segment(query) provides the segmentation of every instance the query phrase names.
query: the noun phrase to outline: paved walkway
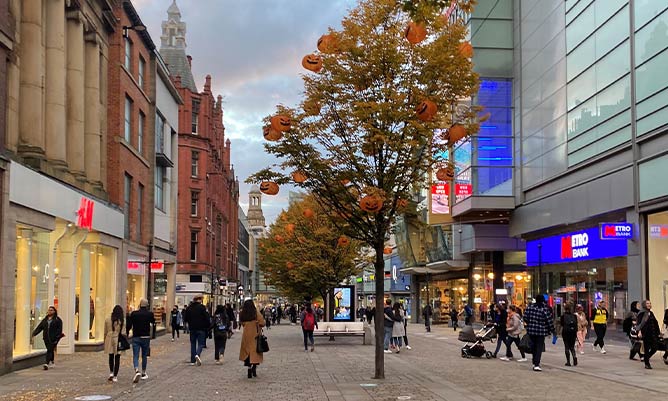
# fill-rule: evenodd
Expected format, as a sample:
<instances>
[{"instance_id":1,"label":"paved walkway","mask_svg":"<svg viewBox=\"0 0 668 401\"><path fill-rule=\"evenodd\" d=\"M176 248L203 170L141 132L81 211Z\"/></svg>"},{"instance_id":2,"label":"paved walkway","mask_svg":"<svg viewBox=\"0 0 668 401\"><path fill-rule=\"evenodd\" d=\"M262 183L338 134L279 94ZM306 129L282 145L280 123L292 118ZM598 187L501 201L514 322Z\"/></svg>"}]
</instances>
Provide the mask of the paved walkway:
<instances>
[{"instance_id":1,"label":"paved walkway","mask_svg":"<svg viewBox=\"0 0 668 401\"><path fill-rule=\"evenodd\" d=\"M594 354L588 345L578 367L565 368L561 342L547 347L542 372L531 372L529 363L508 362L492 359L464 359L460 357L461 344L452 329L436 326L431 333L424 333L423 326L409 324L409 337L413 350L404 350L399 354L386 355L386 381L373 380L373 346L363 346L361 338L339 338L334 343L318 337L315 352L303 353L299 326L282 325L273 327L268 333L271 350L265 357L265 363L258 368L258 378L247 380L245 367L238 360L240 334L236 334L228 343L227 357L224 364L215 366L211 347L203 352L204 365L200 367L189 366L189 343L184 337L172 343L166 335L153 342L151 358L148 371L150 378L135 385L131 383L131 354L123 355L119 383L107 383L107 356L101 353L84 353L57 356L57 368L47 371L34 368L11 373L0 378L0 400L73 400L77 397L89 395L106 395L115 400L195 400L218 399L232 400L367 401L411 400L430 401L545 400L653 400L668 397L668 367L656 356L653 371L645 370L640 362L629 361L626 347L622 344L610 344L607 355Z\"/></svg>"}]
</instances>

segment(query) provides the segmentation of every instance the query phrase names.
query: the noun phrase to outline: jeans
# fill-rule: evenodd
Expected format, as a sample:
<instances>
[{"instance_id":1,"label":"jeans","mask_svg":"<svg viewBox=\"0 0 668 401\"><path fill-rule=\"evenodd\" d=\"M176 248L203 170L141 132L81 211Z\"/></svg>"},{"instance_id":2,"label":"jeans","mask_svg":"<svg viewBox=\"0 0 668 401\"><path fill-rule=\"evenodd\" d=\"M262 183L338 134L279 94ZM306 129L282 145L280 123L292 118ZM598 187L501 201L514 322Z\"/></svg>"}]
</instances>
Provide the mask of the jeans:
<instances>
[{"instance_id":1,"label":"jeans","mask_svg":"<svg viewBox=\"0 0 668 401\"><path fill-rule=\"evenodd\" d=\"M400 348L402 347L402 337L392 337L391 342L395 347Z\"/></svg>"},{"instance_id":2,"label":"jeans","mask_svg":"<svg viewBox=\"0 0 668 401\"><path fill-rule=\"evenodd\" d=\"M312 330L303 330L304 349L307 350L308 348L308 342L310 342L311 346L314 346L314 331Z\"/></svg>"},{"instance_id":3,"label":"jeans","mask_svg":"<svg viewBox=\"0 0 668 401\"><path fill-rule=\"evenodd\" d=\"M132 337L133 362L134 370L138 370L139 363L139 353L141 349L142 361L142 372L145 372L146 370L148 360L147 357L150 345L150 338L140 338Z\"/></svg>"},{"instance_id":4,"label":"jeans","mask_svg":"<svg viewBox=\"0 0 668 401\"><path fill-rule=\"evenodd\" d=\"M228 338L228 333L226 332L219 332L214 334L215 352L215 360L219 360L221 355L224 355L225 350L226 346L226 342Z\"/></svg>"},{"instance_id":5,"label":"jeans","mask_svg":"<svg viewBox=\"0 0 668 401\"><path fill-rule=\"evenodd\" d=\"M191 354L191 364L196 362L195 355L200 356L206 339L206 331L200 330L195 331L191 330L190 332Z\"/></svg>"},{"instance_id":6,"label":"jeans","mask_svg":"<svg viewBox=\"0 0 668 401\"><path fill-rule=\"evenodd\" d=\"M390 326L390 327L385 326L384 329L384 350L388 350L392 336L392 331L393 327Z\"/></svg>"},{"instance_id":7,"label":"jeans","mask_svg":"<svg viewBox=\"0 0 668 401\"><path fill-rule=\"evenodd\" d=\"M513 337L509 335L507 335L505 339L506 349L506 357L511 358L513 358L511 347L514 342L515 344L519 350L522 358L524 359L525 355L524 351L520 348L520 337Z\"/></svg>"},{"instance_id":8,"label":"jeans","mask_svg":"<svg viewBox=\"0 0 668 401\"><path fill-rule=\"evenodd\" d=\"M109 369L113 376L117 376L119 371L120 363L120 354L108 354L109 356Z\"/></svg>"},{"instance_id":9,"label":"jeans","mask_svg":"<svg viewBox=\"0 0 668 401\"><path fill-rule=\"evenodd\" d=\"M594 341L594 346L600 345L601 348L605 347L604 346L604 337L606 333L607 328L607 324L599 323L594 323L594 329L597 337L595 343Z\"/></svg>"},{"instance_id":10,"label":"jeans","mask_svg":"<svg viewBox=\"0 0 668 401\"><path fill-rule=\"evenodd\" d=\"M531 343L532 356L532 360L533 366L540 366L541 359L545 346L545 337L541 335L535 336L537 335L530 335Z\"/></svg>"},{"instance_id":11,"label":"jeans","mask_svg":"<svg viewBox=\"0 0 668 401\"><path fill-rule=\"evenodd\" d=\"M431 328L431 317L429 316L425 316L425 328L427 332L430 332Z\"/></svg>"},{"instance_id":12,"label":"jeans","mask_svg":"<svg viewBox=\"0 0 668 401\"><path fill-rule=\"evenodd\" d=\"M47 352L46 353L46 359L45 364L53 363L55 358L55 349L57 345L55 344L47 344L46 347Z\"/></svg>"},{"instance_id":13,"label":"jeans","mask_svg":"<svg viewBox=\"0 0 668 401\"><path fill-rule=\"evenodd\" d=\"M501 344L505 344L507 336L507 331L501 331L499 332L498 333L497 343L496 348L494 354L496 356L501 348Z\"/></svg>"},{"instance_id":14,"label":"jeans","mask_svg":"<svg viewBox=\"0 0 668 401\"><path fill-rule=\"evenodd\" d=\"M174 324L172 324L172 339L176 338L175 337L175 333L177 338L180 338L180 328L178 325Z\"/></svg>"}]
</instances>

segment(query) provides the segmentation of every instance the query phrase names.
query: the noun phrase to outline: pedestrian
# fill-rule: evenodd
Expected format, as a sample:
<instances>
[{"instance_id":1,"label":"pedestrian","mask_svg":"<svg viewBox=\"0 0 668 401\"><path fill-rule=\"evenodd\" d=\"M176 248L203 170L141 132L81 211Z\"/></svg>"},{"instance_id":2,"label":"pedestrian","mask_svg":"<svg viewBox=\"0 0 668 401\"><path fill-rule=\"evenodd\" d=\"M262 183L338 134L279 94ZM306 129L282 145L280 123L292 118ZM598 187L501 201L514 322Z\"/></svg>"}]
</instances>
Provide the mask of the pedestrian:
<instances>
[{"instance_id":1,"label":"pedestrian","mask_svg":"<svg viewBox=\"0 0 668 401\"><path fill-rule=\"evenodd\" d=\"M403 320L404 331L404 335L403 338L405 347L408 351L412 349L409 344L408 342L407 331L407 325L408 319L407 312L405 308L403 303L400 303Z\"/></svg>"},{"instance_id":2,"label":"pedestrian","mask_svg":"<svg viewBox=\"0 0 668 401\"><path fill-rule=\"evenodd\" d=\"M110 373L108 379L109 382L118 382L117 378L120 366L120 361L121 351L119 351L119 338L122 334L125 322L124 311L120 305L115 305L110 316L106 318L104 329L104 350L108 355L109 369Z\"/></svg>"},{"instance_id":3,"label":"pedestrian","mask_svg":"<svg viewBox=\"0 0 668 401\"><path fill-rule=\"evenodd\" d=\"M147 381L148 377L146 372L151 338L155 338L156 321L153 313L148 309L149 305L148 300L141 298L139 309L132 312L126 322L126 334L129 338L129 333L132 329L133 366L135 371L133 378L133 383L137 383L140 378ZM140 350L142 359L141 374L139 370L139 360Z\"/></svg>"},{"instance_id":4,"label":"pedestrian","mask_svg":"<svg viewBox=\"0 0 668 401\"><path fill-rule=\"evenodd\" d=\"M638 338L642 339L644 350L644 361L646 369L652 369L650 362L651 357L656 353L660 334L660 330L658 322L651 310L652 306L650 300L645 300L641 302L641 309L637 317L638 321L637 331L638 333Z\"/></svg>"},{"instance_id":5,"label":"pedestrian","mask_svg":"<svg viewBox=\"0 0 668 401\"><path fill-rule=\"evenodd\" d=\"M373 308L367 309L367 321L369 325L371 325L373 324L373 320L375 316L376 311L375 306L371 307Z\"/></svg>"},{"instance_id":6,"label":"pedestrian","mask_svg":"<svg viewBox=\"0 0 668 401\"><path fill-rule=\"evenodd\" d=\"M451 307L450 314L450 318L453 329L456 333L457 327L458 329L459 312L456 307L457 306L453 304Z\"/></svg>"},{"instance_id":7,"label":"pedestrian","mask_svg":"<svg viewBox=\"0 0 668 401\"><path fill-rule=\"evenodd\" d=\"M393 353L390 349L391 342L392 338L393 328L395 319L394 318L394 313L392 307L392 302L389 298L385 300L385 306L383 311L384 323L384 353Z\"/></svg>"},{"instance_id":8,"label":"pedestrian","mask_svg":"<svg viewBox=\"0 0 668 401\"><path fill-rule=\"evenodd\" d=\"M606 332L607 328L608 316L608 311L605 307L605 303L602 299L598 304L594 312L594 318L593 322L594 330L596 334L596 339L593 345L593 351L597 352L597 347L600 346L600 351L602 354L606 354L606 351L604 347L604 339Z\"/></svg>"},{"instance_id":9,"label":"pedestrian","mask_svg":"<svg viewBox=\"0 0 668 401\"><path fill-rule=\"evenodd\" d=\"M183 322L183 318L186 314L187 310L187 306L185 305L184 305L181 313L183 326L184 332L184 334L189 334L189 330L188 323L184 321Z\"/></svg>"},{"instance_id":10,"label":"pedestrian","mask_svg":"<svg viewBox=\"0 0 668 401\"><path fill-rule=\"evenodd\" d=\"M266 323L266 328L269 330L271 327L272 318L272 314L271 309L272 311L271 305L267 305L264 309L264 316Z\"/></svg>"},{"instance_id":11,"label":"pedestrian","mask_svg":"<svg viewBox=\"0 0 668 401\"><path fill-rule=\"evenodd\" d=\"M280 322L283 316L283 309L280 304L279 304L277 308L277 312L276 323L278 325L280 325Z\"/></svg>"},{"instance_id":12,"label":"pedestrian","mask_svg":"<svg viewBox=\"0 0 668 401\"><path fill-rule=\"evenodd\" d=\"M423 315L426 332L430 332L431 330L431 326L432 310L431 305L427 304L423 307L422 313Z\"/></svg>"},{"instance_id":13,"label":"pedestrian","mask_svg":"<svg viewBox=\"0 0 668 401\"><path fill-rule=\"evenodd\" d=\"M502 344L505 344L507 335L507 323L508 315L504 301L499 301L497 308L498 313L495 316L495 321L497 333L497 343L496 348L493 354L493 357L496 358Z\"/></svg>"},{"instance_id":14,"label":"pedestrian","mask_svg":"<svg viewBox=\"0 0 668 401\"><path fill-rule=\"evenodd\" d=\"M577 349L582 356L584 353L584 343L586 338L587 332L589 326L589 322L585 313L583 306L578 304L576 308L576 316L578 321L577 344Z\"/></svg>"},{"instance_id":15,"label":"pedestrian","mask_svg":"<svg viewBox=\"0 0 668 401\"><path fill-rule=\"evenodd\" d=\"M206 337L211 325L211 319L206 307L202 304L203 296L201 295L196 295L193 300L193 302L188 308L184 317L184 321L188 324L190 335L191 354L190 361L191 366L202 366L201 353L205 343Z\"/></svg>"},{"instance_id":16,"label":"pedestrian","mask_svg":"<svg viewBox=\"0 0 668 401\"><path fill-rule=\"evenodd\" d=\"M664 312L663 324L663 328L664 332L668 329L668 310L667 308ZM664 362L664 364L668 365L668 347L664 348L664 353L662 358ZM664 344L665 346L665 341Z\"/></svg>"},{"instance_id":17,"label":"pedestrian","mask_svg":"<svg viewBox=\"0 0 668 401\"><path fill-rule=\"evenodd\" d=\"M312 308L311 304L307 303L305 308L302 312L300 316L300 320L302 328L303 333L304 349L305 352L308 352L308 344L310 341L311 348L311 352L315 351L314 350L314 336L313 334L315 329L318 328L317 320L318 320L315 312Z\"/></svg>"},{"instance_id":18,"label":"pedestrian","mask_svg":"<svg viewBox=\"0 0 668 401\"><path fill-rule=\"evenodd\" d=\"M402 347L402 339L405 335L404 322L404 317L399 302L395 302L392 308L392 316L394 320L392 330L392 340L391 342L397 354L399 353Z\"/></svg>"},{"instance_id":19,"label":"pedestrian","mask_svg":"<svg viewBox=\"0 0 668 401\"><path fill-rule=\"evenodd\" d=\"M511 347L514 342L521 354L521 358L516 361L521 362L525 362L527 361L524 350L520 346L520 338L523 327L520 316L517 312L517 308L514 304L509 306L506 328L507 332L506 339L506 356L498 359L505 361L511 361L513 357Z\"/></svg>"},{"instance_id":20,"label":"pedestrian","mask_svg":"<svg viewBox=\"0 0 668 401\"><path fill-rule=\"evenodd\" d=\"M59 341L63 337L62 320L58 317L57 310L54 306L49 306L46 316L41 321L32 333L33 338L42 332L43 339L46 349L45 363L43 366L44 371L55 367L55 350Z\"/></svg>"},{"instance_id":21,"label":"pedestrian","mask_svg":"<svg viewBox=\"0 0 668 401\"><path fill-rule=\"evenodd\" d=\"M229 321L230 326L228 328L228 339L232 337L234 333L234 328L235 330L237 325L236 322L235 313L230 303L225 304L225 311L227 315Z\"/></svg>"},{"instance_id":22,"label":"pedestrian","mask_svg":"<svg viewBox=\"0 0 668 401\"><path fill-rule=\"evenodd\" d=\"M543 295L539 294L535 299L535 303L528 306L524 313L524 320L527 332L531 340L532 362L534 371L542 371L540 365L542 354L545 348L545 337L555 332L551 309L545 305L545 299Z\"/></svg>"},{"instance_id":23,"label":"pedestrian","mask_svg":"<svg viewBox=\"0 0 668 401\"><path fill-rule=\"evenodd\" d=\"M467 303L463 303L462 305L462 309L460 313L464 318L465 324L467 326L471 326L473 321L473 309Z\"/></svg>"},{"instance_id":24,"label":"pedestrian","mask_svg":"<svg viewBox=\"0 0 668 401\"><path fill-rule=\"evenodd\" d=\"M175 334L176 338L180 338L180 328L182 324L182 316L179 310L177 305L175 305L170 313L170 325L172 330L172 334L171 342L175 341Z\"/></svg>"},{"instance_id":25,"label":"pedestrian","mask_svg":"<svg viewBox=\"0 0 668 401\"><path fill-rule=\"evenodd\" d=\"M573 304L569 302L564 306L565 313L560 318L560 323L562 330L561 334L565 349L566 361L565 366L571 366L571 354L573 361L573 366L577 366L578 362L575 349L575 344L578 333L578 317L573 312Z\"/></svg>"},{"instance_id":26,"label":"pedestrian","mask_svg":"<svg viewBox=\"0 0 668 401\"><path fill-rule=\"evenodd\" d=\"M291 323L291 325L296 325L297 310L294 304L292 304L289 309L289 311L288 313L290 317Z\"/></svg>"},{"instance_id":27,"label":"pedestrian","mask_svg":"<svg viewBox=\"0 0 668 401\"><path fill-rule=\"evenodd\" d=\"M214 356L216 365L224 362L224 354L228 337L228 334L231 328L231 322L226 309L223 305L217 305L212 321L212 328L215 347Z\"/></svg>"},{"instance_id":28,"label":"pedestrian","mask_svg":"<svg viewBox=\"0 0 668 401\"><path fill-rule=\"evenodd\" d=\"M257 353L257 338L261 332L261 328L265 326L265 321L263 317L257 310L252 300L248 299L244 303L240 312L239 317L243 330L242 338L240 348L239 360L244 361L244 366L248 367L248 378L257 377L256 369L258 365L263 362L263 353Z\"/></svg>"}]
</instances>

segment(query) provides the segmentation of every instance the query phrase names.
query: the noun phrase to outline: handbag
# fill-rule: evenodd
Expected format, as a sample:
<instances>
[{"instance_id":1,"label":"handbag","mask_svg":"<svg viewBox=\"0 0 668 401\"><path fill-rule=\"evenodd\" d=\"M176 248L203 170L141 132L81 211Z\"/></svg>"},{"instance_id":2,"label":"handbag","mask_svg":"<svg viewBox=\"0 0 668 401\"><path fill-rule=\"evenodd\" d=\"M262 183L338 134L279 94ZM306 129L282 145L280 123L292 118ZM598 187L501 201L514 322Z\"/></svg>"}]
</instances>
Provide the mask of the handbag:
<instances>
[{"instance_id":1,"label":"handbag","mask_svg":"<svg viewBox=\"0 0 668 401\"><path fill-rule=\"evenodd\" d=\"M259 326L259 324L257 324L258 335L256 338L256 352L259 353L264 353L269 351L269 347L268 343L267 338L263 333L262 330Z\"/></svg>"},{"instance_id":2,"label":"handbag","mask_svg":"<svg viewBox=\"0 0 668 401\"><path fill-rule=\"evenodd\" d=\"M523 351L527 354L531 354L532 352L531 340L529 335L528 334L524 334L520 340L519 346L518 348Z\"/></svg>"},{"instance_id":3,"label":"handbag","mask_svg":"<svg viewBox=\"0 0 668 401\"><path fill-rule=\"evenodd\" d=\"M118 341L118 348L117 346L118 351L125 351L131 349L130 344L126 336L122 334L119 334Z\"/></svg>"}]
</instances>

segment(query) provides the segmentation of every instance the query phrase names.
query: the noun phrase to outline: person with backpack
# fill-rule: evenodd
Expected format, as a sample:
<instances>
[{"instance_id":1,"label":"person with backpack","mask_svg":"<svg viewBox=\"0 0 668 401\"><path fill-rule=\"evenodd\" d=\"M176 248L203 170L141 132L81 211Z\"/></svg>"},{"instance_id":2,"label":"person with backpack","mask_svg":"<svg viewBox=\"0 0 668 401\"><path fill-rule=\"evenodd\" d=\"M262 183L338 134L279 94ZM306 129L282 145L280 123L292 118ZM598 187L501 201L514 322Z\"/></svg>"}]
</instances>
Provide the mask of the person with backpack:
<instances>
[{"instance_id":1,"label":"person with backpack","mask_svg":"<svg viewBox=\"0 0 668 401\"><path fill-rule=\"evenodd\" d=\"M231 323L226 308L222 305L217 305L212 321L213 339L214 339L215 349L214 356L216 364L220 364L223 362L226 343L228 338L228 334L231 328Z\"/></svg>"},{"instance_id":2,"label":"person with backpack","mask_svg":"<svg viewBox=\"0 0 668 401\"><path fill-rule=\"evenodd\" d=\"M587 332L589 325L589 321L585 313L582 305L577 305L575 314L578 320L578 326L577 339L576 346L577 344L577 349L582 356L584 353L584 343L586 338Z\"/></svg>"},{"instance_id":3,"label":"person with backpack","mask_svg":"<svg viewBox=\"0 0 668 401\"><path fill-rule=\"evenodd\" d=\"M562 328L562 339L564 343L566 358L566 362L565 366L571 366L571 361L570 357L572 354L573 362L573 366L577 366L578 362L575 350L575 346L578 330L578 317L573 312L573 306L570 302L565 305L565 312L560 319L560 324Z\"/></svg>"},{"instance_id":4,"label":"person with backpack","mask_svg":"<svg viewBox=\"0 0 668 401\"><path fill-rule=\"evenodd\" d=\"M638 340L634 328L637 324L637 317L639 312L638 305L639 301L633 301L630 306L630 310L627 314L622 324L623 331L627 336L629 340L630 349L629 358L631 360L636 360L635 356L637 355L641 356L640 350L642 342Z\"/></svg>"},{"instance_id":5,"label":"person with backpack","mask_svg":"<svg viewBox=\"0 0 668 401\"><path fill-rule=\"evenodd\" d=\"M314 352L314 330L318 327L316 315L310 303L308 303L305 308L302 312L300 316L300 321L302 326L304 345L304 352L308 352L308 343L310 342L311 347L309 351Z\"/></svg>"},{"instance_id":6,"label":"person with backpack","mask_svg":"<svg viewBox=\"0 0 668 401\"><path fill-rule=\"evenodd\" d=\"M607 328L608 316L609 316L608 311L605 307L605 303L602 299L598 304L594 312L594 318L593 322L594 330L596 334L596 339L593 345L593 351L596 352L599 345L601 354L606 354L606 351L604 347L604 339L606 332Z\"/></svg>"},{"instance_id":7,"label":"person with backpack","mask_svg":"<svg viewBox=\"0 0 668 401\"><path fill-rule=\"evenodd\" d=\"M527 333L530 339L530 344L532 357L533 371L539 372L543 370L540 366L541 358L545 348L545 337L555 332L551 309L545 303L545 298L542 294L538 294L535 299L535 302L527 307L524 313L524 320L526 327Z\"/></svg>"}]
</instances>

